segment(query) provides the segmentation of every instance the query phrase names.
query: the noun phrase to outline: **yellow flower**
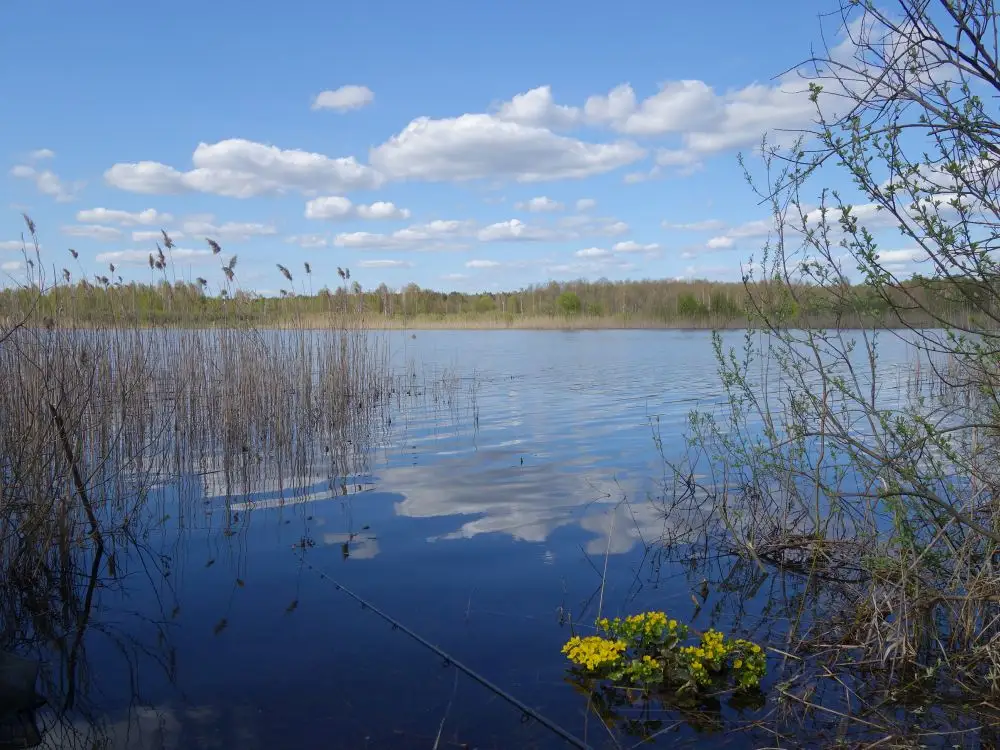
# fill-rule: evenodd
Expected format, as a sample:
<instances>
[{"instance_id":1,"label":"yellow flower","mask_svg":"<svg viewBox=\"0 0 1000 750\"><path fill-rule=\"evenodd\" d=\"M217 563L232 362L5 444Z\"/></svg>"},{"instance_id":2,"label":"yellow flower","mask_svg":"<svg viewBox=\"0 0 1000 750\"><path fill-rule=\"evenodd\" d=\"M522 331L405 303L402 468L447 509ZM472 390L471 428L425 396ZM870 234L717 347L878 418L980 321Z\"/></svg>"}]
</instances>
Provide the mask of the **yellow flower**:
<instances>
[{"instance_id":1,"label":"yellow flower","mask_svg":"<svg viewBox=\"0 0 1000 750\"><path fill-rule=\"evenodd\" d=\"M738 659L734 663L734 668L738 669L742 668L743 664L743 661Z\"/></svg>"},{"instance_id":2,"label":"yellow flower","mask_svg":"<svg viewBox=\"0 0 1000 750\"><path fill-rule=\"evenodd\" d=\"M563 651L571 661L592 671L612 665L618 661L626 648L626 644L622 641L612 641L596 636L581 638L575 635L563 646Z\"/></svg>"}]
</instances>

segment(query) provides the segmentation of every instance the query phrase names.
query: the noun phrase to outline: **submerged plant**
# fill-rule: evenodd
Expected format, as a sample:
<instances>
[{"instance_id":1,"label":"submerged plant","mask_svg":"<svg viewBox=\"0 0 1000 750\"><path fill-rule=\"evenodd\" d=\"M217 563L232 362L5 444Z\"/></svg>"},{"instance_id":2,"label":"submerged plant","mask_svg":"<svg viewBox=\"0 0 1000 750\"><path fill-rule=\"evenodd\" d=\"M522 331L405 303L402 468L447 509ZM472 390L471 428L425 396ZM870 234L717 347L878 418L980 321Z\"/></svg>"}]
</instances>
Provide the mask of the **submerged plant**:
<instances>
[{"instance_id":1,"label":"submerged plant","mask_svg":"<svg viewBox=\"0 0 1000 750\"><path fill-rule=\"evenodd\" d=\"M620 683L627 687L647 688L659 684L678 693L711 689L723 689L730 685L738 691L758 690L766 671L766 655L759 645L744 639L726 639L723 633L711 629L702 634L697 644L683 645L689 634L689 628L659 611L633 615L626 618L598 619L596 625L599 635L585 637L573 636L561 650L584 676Z\"/></svg>"}]
</instances>

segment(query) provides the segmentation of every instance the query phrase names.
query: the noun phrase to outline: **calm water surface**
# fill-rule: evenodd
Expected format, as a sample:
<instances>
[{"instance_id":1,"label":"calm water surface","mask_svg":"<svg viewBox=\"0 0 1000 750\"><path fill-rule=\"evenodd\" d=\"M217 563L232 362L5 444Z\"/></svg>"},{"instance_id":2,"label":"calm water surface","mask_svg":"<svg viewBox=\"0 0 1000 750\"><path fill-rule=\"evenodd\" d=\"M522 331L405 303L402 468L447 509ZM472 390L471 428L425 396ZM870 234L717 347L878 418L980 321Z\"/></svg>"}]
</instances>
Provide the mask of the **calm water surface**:
<instances>
[{"instance_id":1,"label":"calm water surface","mask_svg":"<svg viewBox=\"0 0 1000 750\"><path fill-rule=\"evenodd\" d=\"M391 411L392 427L364 472L333 484L323 470L284 471L238 489L211 470L182 480L187 512L179 513L175 482L159 488L165 518L144 541L170 574L162 581L138 560L130 562L125 586L100 590L87 646L88 701L96 718L115 726L115 747L230 748L499 747L564 747L564 742L351 600L317 570L342 583L594 747L615 747L609 733L587 709L587 699L568 683L560 647L570 635L569 618L592 623L607 555L606 615L656 607L700 627L727 622L728 613L713 593L701 608L691 598L698 585L682 563L665 562L649 549L670 522L658 508L665 470L650 427L657 422L665 453L681 451L688 412L720 403L711 339L705 332L422 332L390 335L392 365L410 384ZM674 715L659 742L700 746L745 744L740 736L706 732ZM883 389L893 390L903 378L905 350L890 338ZM752 719L725 708L722 721Z\"/></svg>"}]
</instances>

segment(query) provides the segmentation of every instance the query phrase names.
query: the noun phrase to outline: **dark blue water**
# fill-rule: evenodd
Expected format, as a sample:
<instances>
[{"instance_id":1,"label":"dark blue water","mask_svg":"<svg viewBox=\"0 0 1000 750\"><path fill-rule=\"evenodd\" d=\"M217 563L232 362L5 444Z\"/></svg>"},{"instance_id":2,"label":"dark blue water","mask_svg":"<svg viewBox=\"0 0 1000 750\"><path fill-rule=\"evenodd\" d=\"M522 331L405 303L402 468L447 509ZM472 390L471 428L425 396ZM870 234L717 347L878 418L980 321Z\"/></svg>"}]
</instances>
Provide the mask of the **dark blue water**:
<instances>
[{"instance_id":1,"label":"dark blue water","mask_svg":"<svg viewBox=\"0 0 1000 750\"><path fill-rule=\"evenodd\" d=\"M276 469L239 492L211 471L157 489L165 519L143 538L143 552L122 556L125 585L100 590L87 638L85 704L118 748L223 748L564 747L562 740L379 619L318 574L318 570L339 581L593 747L629 746L637 741L605 727L566 678L566 664L559 650L570 634L570 619L585 625L596 617L659 608L697 627L736 622L746 632L763 622L761 603L751 600L737 619L732 603L742 589L736 584L697 601L702 571L656 553L656 543L673 521L663 513L665 466L652 432L656 426L665 454L682 454L689 411L716 408L723 402L709 334L702 332L470 332L388 334L394 370L413 384L394 404L386 439L348 481L332 483L321 466ZM725 729L753 720L765 708L742 713L725 707L714 733L664 711L662 745L686 742L696 746L757 744ZM888 339L880 384L887 399L903 387L908 364L904 346Z\"/></svg>"}]
</instances>

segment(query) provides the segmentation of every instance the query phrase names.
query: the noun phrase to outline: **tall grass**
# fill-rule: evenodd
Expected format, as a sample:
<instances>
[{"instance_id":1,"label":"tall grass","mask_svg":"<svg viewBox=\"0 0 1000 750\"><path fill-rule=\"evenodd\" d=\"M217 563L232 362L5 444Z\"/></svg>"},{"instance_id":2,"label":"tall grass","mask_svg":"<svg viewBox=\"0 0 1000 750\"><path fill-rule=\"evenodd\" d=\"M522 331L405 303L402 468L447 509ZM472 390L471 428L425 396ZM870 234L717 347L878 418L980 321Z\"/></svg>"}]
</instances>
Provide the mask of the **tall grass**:
<instances>
[{"instance_id":1,"label":"tall grass","mask_svg":"<svg viewBox=\"0 0 1000 750\"><path fill-rule=\"evenodd\" d=\"M83 668L90 617L103 592L117 587L125 561L164 510L148 506L153 488L188 476L221 473L228 498L238 496L264 462L294 468L323 461L328 476L348 478L363 470L366 452L387 427L387 408L392 390L386 346L378 336L333 316L322 330L259 330L247 321L235 283L235 260L223 261L224 324L207 329L197 306L181 312L191 329L151 327L127 294L116 297L104 325L75 324L77 307L87 304L85 286L60 287L44 275L34 224L27 219L26 277L14 303L0 311L0 508L0 564L4 581L0 595L0 649L41 657L55 650L59 657L43 675L43 692L52 708L86 714L89 672ZM49 296L62 300L57 322L39 301ZM182 497L171 511L183 525L190 512ZM155 262L164 275L171 273L165 252ZM158 562L151 558L146 573L156 573ZM73 732L82 748L90 739Z\"/></svg>"}]
</instances>

